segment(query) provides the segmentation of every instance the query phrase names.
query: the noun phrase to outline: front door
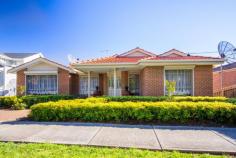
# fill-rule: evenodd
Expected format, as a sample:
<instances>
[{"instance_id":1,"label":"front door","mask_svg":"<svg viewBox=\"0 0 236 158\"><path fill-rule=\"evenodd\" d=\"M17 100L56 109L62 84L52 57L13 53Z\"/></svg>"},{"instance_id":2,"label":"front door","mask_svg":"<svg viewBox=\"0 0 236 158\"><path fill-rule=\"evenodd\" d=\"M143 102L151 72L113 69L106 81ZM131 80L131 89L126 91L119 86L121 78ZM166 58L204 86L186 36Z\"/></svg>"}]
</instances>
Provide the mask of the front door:
<instances>
[{"instance_id":1,"label":"front door","mask_svg":"<svg viewBox=\"0 0 236 158\"><path fill-rule=\"evenodd\" d=\"M129 90L132 95L139 95L140 90L139 87L139 74L129 74Z\"/></svg>"}]
</instances>

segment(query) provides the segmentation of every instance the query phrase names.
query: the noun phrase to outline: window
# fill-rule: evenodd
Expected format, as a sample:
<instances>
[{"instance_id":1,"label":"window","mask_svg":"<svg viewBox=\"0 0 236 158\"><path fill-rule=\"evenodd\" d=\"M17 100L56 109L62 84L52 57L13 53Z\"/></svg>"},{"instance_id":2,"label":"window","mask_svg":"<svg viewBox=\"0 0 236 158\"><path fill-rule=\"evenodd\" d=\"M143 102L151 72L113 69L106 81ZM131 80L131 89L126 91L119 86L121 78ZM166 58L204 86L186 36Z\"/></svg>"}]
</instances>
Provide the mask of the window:
<instances>
[{"instance_id":1,"label":"window","mask_svg":"<svg viewBox=\"0 0 236 158\"><path fill-rule=\"evenodd\" d=\"M57 76L55 75L27 75L26 78L26 93L29 94L56 94L57 92Z\"/></svg>"},{"instance_id":2,"label":"window","mask_svg":"<svg viewBox=\"0 0 236 158\"><path fill-rule=\"evenodd\" d=\"M87 95L88 93L88 77L81 77L80 80L80 95ZM99 86L99 81L98 77L90 77L90 94L92 94L96 91L96 87Z\"/></svg>"},{"instance_id":3,"label":"window","mask_svg":"<svg viewBox=\"0 0 236 158\"><path fill-rule=\"evenodd\" d=\"M192 90L193 92L192 85L192 70L166 70L165 72L165 76L166 80L171 81L175 81L176 83L176 90L175 94L178 95L192 95ZM167 93L167 90L166 91Z\"/></svg>"},{"instance_id":4,"label":"window","mask_svg":"<svg viewBox=\"0 0 236 158\"><path fill-rule=\"evenodd\" d=\"M108 85L110 88L114 88L114 77L112 76L110 76L108 80ZM121 87L120 79L121 81L120 77L117 77L116 80L116 87L119 88Z\"/></svg>"}]
</instances>

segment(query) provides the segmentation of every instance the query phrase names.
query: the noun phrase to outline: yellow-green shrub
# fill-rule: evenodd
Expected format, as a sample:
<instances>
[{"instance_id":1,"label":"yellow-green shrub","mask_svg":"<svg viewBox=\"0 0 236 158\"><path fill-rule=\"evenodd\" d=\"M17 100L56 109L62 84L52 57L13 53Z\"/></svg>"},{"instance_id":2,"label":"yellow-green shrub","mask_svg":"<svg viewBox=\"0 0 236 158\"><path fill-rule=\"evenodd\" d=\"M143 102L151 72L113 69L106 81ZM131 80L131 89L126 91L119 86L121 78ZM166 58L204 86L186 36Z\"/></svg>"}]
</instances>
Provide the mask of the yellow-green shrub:
<instances>
[{"instance_id":1,"label":"yellow-green shrub","mask_svg":"<svg viewBox=\"0 0 236 158\"><path fill-rule=\"evenodd\" d=\"M234 124L236 123L236 106L229 103L219 102L105 102L101 100L97 102L92 102L81 99L76 100L62 101L55 102L40 103L31 107L31 116L33 120L40 121L86 121L105 122L103 121L122 122L132 121L141 122L188 122L192 121L201 122L208 122Z\"/></svg>"},{"instance_id":2,"label":"yellow-green shrub","mask_svg":"<svg viewBox=\"0 0 236 158\"><path fill-rule=\"evenodd\" d=\"M18 100L16 96L0 96L0 107L9 108L18 103Z\"/></svg>"}]
</instances>

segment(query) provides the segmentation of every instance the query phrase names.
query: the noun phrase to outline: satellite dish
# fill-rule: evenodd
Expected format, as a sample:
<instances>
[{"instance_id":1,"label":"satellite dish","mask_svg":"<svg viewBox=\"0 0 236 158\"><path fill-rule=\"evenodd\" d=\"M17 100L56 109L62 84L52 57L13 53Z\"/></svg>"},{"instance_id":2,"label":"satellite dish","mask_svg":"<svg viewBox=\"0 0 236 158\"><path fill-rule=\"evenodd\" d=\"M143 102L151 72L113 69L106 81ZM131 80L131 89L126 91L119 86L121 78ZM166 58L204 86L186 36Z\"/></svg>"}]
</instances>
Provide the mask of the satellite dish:
<instances>
[{"instance_id":1,"label":"satellite dish","mask_svg":"<svg viewBox=\"0 0 236 158\"><path fill-rule=\"evenodd\" d=\"M221 58L224 58L227 63L232 63L236 62L236 48L230 43L226 41L222 41L218 44L218 48L219 56L220 54Z\"/></svg>"},{"instance_id":2,"label":"satellite dish","mask_svg":"<svg viewBox=\"0 0 236 158\"><path fill-rule=\"evenodd\" d=\"M75 63L79 60L78 59L74 57L70 54L68 54L68 59L70 64Z\"/></svg>"}]
</instances>

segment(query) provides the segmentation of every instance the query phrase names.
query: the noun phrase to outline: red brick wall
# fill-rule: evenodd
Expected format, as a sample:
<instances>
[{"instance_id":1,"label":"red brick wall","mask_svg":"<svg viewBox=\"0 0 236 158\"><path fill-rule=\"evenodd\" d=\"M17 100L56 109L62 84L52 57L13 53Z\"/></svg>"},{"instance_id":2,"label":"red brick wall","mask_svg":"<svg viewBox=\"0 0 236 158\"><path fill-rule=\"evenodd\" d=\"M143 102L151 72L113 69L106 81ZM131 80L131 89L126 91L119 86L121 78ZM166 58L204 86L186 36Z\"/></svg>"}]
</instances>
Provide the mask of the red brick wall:
<instances>
[{"instance_id":1,"label":"red brick wall","mask_svg":"<svg viewBox=\"0 0 236 158\"><path fill-rule=\"evenodd\" d=\"M63 94L67 95L70 94L70 80L69 76L70 76L69 72L65 70L59 68L58 71L58 92L59 94Z\"/></svg>"},{"instance_id":2,"label":"red brick wall","mask_svg":"<svg viewBox=\"0 0 236 158\"><path fill-rule=\"evenodd\" d=\"M24 69L17 72L17 77L16 81L17 79L16 84L17 88L16 86L17 90L17 95L19 95L18 88L18 87L23 86L25 86L25 76L24 71L28 70L26 69Z\"/></svg>"},{"instance_id":3,"label":"red brick wall","mask_svg":"<svg viewBox=\"0 0 236 158\"><path fill-rule=\"evenodd\" d=\"M224 70L223 73L223 88L229 88L236 85L236 69L232 69L230 70ZM212 91L216 92L221 90L221 71L216 71L218 72L214 72L213 75L213 82L214 90Z\"/></svg>"},{"instance_id":4,"label":"red brick wall","mask_svg":"<svg viewBox=\"0 0 236 158\"><path fill-rule=\"evenodd\" d=\"M164 95L164 77L163 79L164 71L164 67L160 66L155 66L157 67L145 67L141 72L141 77L140 75L141 81L141 94L144 96L160 96Z\"/></svg>"},{"instance_id":5,"label":"red brick wall","mask_svg":"<svg viewBox=\"0 0 236 158\"><path fill-rule=\"evenodd\" d=\"M197 96L213 96L213 78L212 65L206 65L202 66L196 66L194 69L194 95Z\"/></svg>"},{"instance_id":6,"label":"red brick wall","mask_svg":"<svg viewBox=\"0 0 236 158\"><path fill-rule=\"evenodd\" d=\"M128 86L128 71L122 71L121 74L121 83L122 93L121 91L122 95L127 95L127 93L125 89L126 86Z\"/></svg>"}]
</instances>

